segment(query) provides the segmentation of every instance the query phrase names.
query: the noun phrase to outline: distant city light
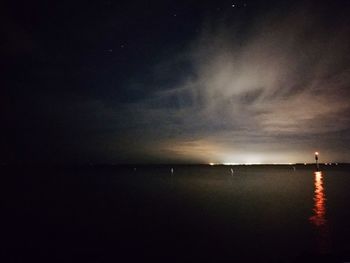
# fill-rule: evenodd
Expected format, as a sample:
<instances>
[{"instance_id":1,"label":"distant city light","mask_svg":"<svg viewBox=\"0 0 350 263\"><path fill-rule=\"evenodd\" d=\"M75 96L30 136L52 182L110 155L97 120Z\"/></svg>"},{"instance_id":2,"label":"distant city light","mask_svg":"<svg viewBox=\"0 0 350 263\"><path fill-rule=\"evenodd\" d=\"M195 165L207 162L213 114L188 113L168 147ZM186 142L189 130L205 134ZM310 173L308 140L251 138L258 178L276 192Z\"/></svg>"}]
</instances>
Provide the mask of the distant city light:
<instances>
[{"instance_id":1,"label":"distant city light","mask_svg":"<svg viewBox=\"0 0 350 263\"><path fill-rule=\"evenodd\" d=\"M260 163L262 162L252 163L249 162L245 163L234 163L230 162L220 163L214 163L211 162L207 164L211 166L220 165L230 166L239 165L296 165L296 163Z\"/></svg>"}]
</instances>

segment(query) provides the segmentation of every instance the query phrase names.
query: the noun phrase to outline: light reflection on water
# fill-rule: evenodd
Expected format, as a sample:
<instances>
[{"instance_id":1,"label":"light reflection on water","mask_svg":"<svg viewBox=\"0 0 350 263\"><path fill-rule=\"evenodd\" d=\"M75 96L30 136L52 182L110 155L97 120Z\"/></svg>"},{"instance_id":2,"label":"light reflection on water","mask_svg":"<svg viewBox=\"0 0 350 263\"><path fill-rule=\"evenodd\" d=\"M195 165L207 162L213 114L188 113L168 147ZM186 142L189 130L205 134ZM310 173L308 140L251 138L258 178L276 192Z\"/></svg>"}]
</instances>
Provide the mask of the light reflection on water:
<instances>
[{"instance_id":1,"label":"light reflection on water","mask_svg":"<svg viewBox=\"0 0 350 263\"><path fill-rule=\"evenodd\" d=\"M328 253L330 249L330 244L328 227L328 223L326 217L326 202L325 187L323 181L323 175L321 171L317 171L313 173L315 178L314 185L315 189L314 192L314 196L313 201L314 199L313 215L309 219L311 223L315 228L316 232L317 250L322 253Z\"/></svg>"},{"instance_id":2,"label":"light reflection on water","mask_svg":"<svg viewBox=\"0 0 350 263\"><path fill-rule=\"evenodd\" d=\"M317 227L321 227L325 225L326 225L327 222L325 217L326 211L325 202L326 204L326 197L324 191L323 181L322 172L318 171L314 173L315 177L315 181L314 184L315 188L314 195L314 205L313 212L314 210L314 215L310 217L310 219L311 223Z\"/></svg>"}]
</instances>

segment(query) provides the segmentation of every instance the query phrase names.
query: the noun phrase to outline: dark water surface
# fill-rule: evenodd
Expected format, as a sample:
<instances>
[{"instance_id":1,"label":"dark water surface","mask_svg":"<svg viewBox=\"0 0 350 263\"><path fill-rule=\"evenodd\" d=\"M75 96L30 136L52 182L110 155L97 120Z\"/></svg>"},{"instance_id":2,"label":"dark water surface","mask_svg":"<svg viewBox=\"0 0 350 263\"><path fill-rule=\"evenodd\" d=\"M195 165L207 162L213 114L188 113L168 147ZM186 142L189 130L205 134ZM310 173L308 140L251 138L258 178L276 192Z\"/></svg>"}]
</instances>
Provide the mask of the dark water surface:
<instances>
[{"instance_id":1,"label":"dark water surface","mask_svg":"<svg viewBox=\"0 0 350 263\"><path fill-rule=\"evenodd\" d=\"M5 206L2 215L3 239L6 245L2 247L2 256L6 256L6 262L27 262L32 261L59 262L144 262L149 261L173 262L248 262L253 261L272 262L339 262L350 261L350 167L338 165L321 167L322 172L315 173L312 166L297 166L295 172L292 166L145 166L130 167L38 168L1 167L1 199Z\"/></svg>"}]
</instances>

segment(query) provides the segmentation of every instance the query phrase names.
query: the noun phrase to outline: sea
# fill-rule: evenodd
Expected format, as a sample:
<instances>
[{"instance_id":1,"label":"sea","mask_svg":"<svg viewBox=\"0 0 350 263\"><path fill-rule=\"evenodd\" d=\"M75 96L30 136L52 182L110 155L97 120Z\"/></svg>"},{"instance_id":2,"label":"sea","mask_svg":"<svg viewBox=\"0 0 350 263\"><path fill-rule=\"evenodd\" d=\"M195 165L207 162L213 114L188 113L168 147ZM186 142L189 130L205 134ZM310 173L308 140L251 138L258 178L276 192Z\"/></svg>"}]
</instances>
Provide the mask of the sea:
<instances>
[{"instance_id":1,"label":"sea","mask_svg":"<svg viewBox=\"0 0 350 263\"><path fill-rule=\"evenodd\" d=\"M103 165L71 166L67 167L55 166L1 166L0 196L3 205L2 214L1 252L2 262L350 262L350 165L321 165L318 172L314 165L296 165L127 165L121 166Z\"/></svg>"}]
</instances>

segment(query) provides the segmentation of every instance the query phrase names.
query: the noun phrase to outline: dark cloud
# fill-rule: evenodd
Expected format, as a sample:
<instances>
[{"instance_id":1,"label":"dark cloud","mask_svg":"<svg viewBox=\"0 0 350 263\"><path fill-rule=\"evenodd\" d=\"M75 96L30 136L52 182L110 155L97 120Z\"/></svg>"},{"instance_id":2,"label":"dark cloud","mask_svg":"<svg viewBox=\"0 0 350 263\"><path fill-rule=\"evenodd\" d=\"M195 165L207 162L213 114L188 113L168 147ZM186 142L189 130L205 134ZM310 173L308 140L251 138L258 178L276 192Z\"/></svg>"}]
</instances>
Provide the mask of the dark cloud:
<instances>
[{"instance_id":1,"label":"dark cloud","mask_svg":"<svg viewBox=\"0 0 350 263\"><path fill-rule=\"evenodd\" d=\"M35 30L29 31L18 20L11 41L15 42L16 34L20 34L25 41L6 54L14 54L16 63L8 72L6 83L16 91L7 96L14 98L13 111L7 115L12 128L16 130L14 154L3 157L14 161L77 162L268 162L300 162L311 161L310 151L320 150L325 161L350 161L349 115L350 111L349 95L350 75L349 11L344 2L336 1L321 4L313 1L295 1L291 2L269 1L237 2L235 9L224 1L199 4L180 2L172 8L167 5L142 6L145 12L138 10L132 20L125 14L132 14L130 4L124 3L118 6L111 4L91 5L80 11L76 5L71 9L59 9L68 17L66 21L56 22L39 12L44 7L36 6L37 12L33 24ZM25 15L24 20L30 21L30 15Z\"/></svg>"},{"instance_id":2,"label":"dark cloud","mask_svg":"<svg viewBox=\"0 0 350 263\"><path fill-rule=\"evenodd\" d=\"M201 33L183 57L192 63L192 68L187 73L179 75L188 77L181 83L174 84L172 89L160 89L147 101L137 106L142 108L142 120L148 120L166 133L171 133L171 139L158 137L160 150L166 150L168 155L183 159L189 158L203 161L230 162L301 162L309 159L310 152L322 145L322 151L328 152L327 158L344 160L350 157L348 152L333 146L332 133L349 130L349 86L350 82L348 20L324 20L323 10L309 6L297 6L287 13L261 15L250 27L250 32L243 37L238 33L243 30L239 25L216 24L204 27ZM161 75L170 69L158 69L155 75ZM170 66L174 75L178 72L175 64ZM162 111L151 110L156 104ZM341 139L349 143L349 136ZM179 135L173 131L181 131Z\"/></svg>"}]
</instances>

